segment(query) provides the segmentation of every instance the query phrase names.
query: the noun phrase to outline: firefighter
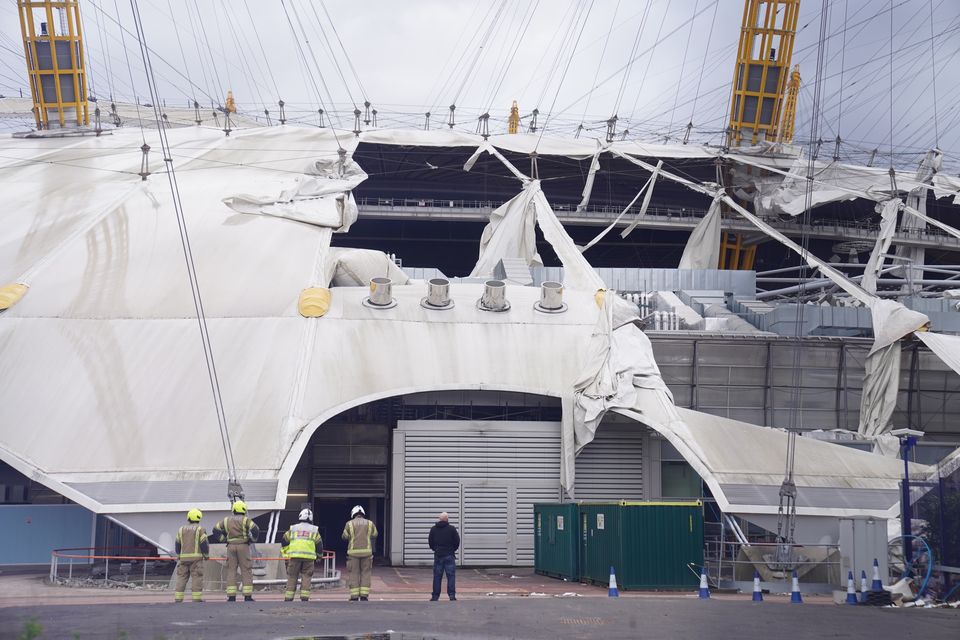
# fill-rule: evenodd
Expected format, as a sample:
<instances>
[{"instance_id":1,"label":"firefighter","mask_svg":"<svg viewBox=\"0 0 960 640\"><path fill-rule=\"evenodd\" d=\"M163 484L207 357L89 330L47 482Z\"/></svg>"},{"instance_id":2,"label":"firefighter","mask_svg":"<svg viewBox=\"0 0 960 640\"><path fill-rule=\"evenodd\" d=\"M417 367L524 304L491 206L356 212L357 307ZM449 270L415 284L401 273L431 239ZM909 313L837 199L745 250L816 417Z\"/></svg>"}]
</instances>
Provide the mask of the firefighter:
<instances>
[{"instance_id":1,"label":"firefighter","mask_svg":"<svg viewBox=\"0 0 960 640\"><path fill-rule=\"evenodd\" d=\"M342 533L342 539L348 542L347 554L348 584L350 591L350 601L367 601L370 591L370 584L373 560L372 539L378 537L378 530L373 522L365 518L364 508L358 505L351 510L351 518L346 524Z\"/></svg>"},{"instance_id":2,"label":"firefighter","mask_svg":"<svg viewBox=\"0 0 960 640\"><path fill-rule=\"evenodd\" d=\"M218 540L226 540L227 568L227 585L226 589L227 601L235 603L237 595L237 570L239 566L242 579L242 593L246 602L253 602L253 581L249 545L257 541L259 534L259 528L252 520L246 516L247 509L245 503L241 500L236 500L232 506L233 515L227 517L216 525L213 531Z\"/></svg>"},{"instance_id":3,"label":"firefighter","mask_svg":"<svg viewBox=\"0 0 960 640\"><path fill-rule=\"evenodd\" d=\"M204 562L209 558L209 544L206 531L200 524L202 513L199 509L193 508L187 514L188 524L181 526L176 534L175 549L178 559L178 563L176 571L175 602L180 603L184 600L186 586L189 578L191 585L193 602L202 602L203 578Z\"/></svg>"},{"instance_id":4,"label":"firefighter","mask_svg":"<svg viewBox=\"0 0 960 640\"><path fill-rule=\"evenodd\" d=\"M292 602L295 595L298 577L300 578L300 599L304 602L309 601L312 578L318 553L322 551L322 540L317 527L312 524L313 514L311 510L305 508L299 512L299 522L291 526L283 536L282 556L287 559L287 583L284 598L286 602Z\"/></svg>"}]
</instances>

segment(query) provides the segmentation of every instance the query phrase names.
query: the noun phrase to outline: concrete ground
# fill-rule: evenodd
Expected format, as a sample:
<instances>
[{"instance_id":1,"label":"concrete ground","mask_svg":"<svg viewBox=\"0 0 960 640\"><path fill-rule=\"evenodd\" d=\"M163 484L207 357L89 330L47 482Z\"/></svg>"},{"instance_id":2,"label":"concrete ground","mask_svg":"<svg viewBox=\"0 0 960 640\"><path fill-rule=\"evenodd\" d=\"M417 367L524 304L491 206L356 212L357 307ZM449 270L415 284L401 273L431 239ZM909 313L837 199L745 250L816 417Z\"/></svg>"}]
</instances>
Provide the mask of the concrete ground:
<instances>
[{"instance_id":1,"label":"concrete ground","mask_svg":"<svg viewBox=\"0 0 960 640\"><path fill-rule=\"evenodd\" d=\"M378 633L395 640L498 638L658 638L733 637L745 640L756 638L953 638L960 627L960 610L879 609L833 605L828 597L807 597L804 605L789 604L787 597L768 596L763 604L750 603L750 594L719 594L703 602L692 593L623 593L620 599L609 599L604 588L543 578L525 570L458 570L458 602L429 602L430 569L376 567L370 603L349 603L343 587L318 591L311 603L283 603L280 591L256 592L256 603L227 604L220 593L208 593L204 604L173 604L170 591L110 590L48 586L38 573L0 574L0 639L23 637L28 630L39 630L38 638L168 638L293 638L356 637L378 638Z\"/></svg>"}]
</instances>

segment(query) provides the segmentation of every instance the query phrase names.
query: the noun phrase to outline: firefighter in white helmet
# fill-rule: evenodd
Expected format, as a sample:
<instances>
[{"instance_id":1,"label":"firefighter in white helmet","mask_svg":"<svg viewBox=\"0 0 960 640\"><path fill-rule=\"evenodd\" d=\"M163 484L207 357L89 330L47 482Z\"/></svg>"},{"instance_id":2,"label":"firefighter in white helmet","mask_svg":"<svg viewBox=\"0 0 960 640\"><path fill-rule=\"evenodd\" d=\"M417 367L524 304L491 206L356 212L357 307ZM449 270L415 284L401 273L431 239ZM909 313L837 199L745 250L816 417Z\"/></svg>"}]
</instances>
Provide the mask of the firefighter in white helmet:
<instances>
[{"instance_id":1,"label":"firefighter in white helmet","mask_svg":"<svg viewBox=\"0 0 960 640\"><path fill-rule=\"evenodd\" d=\"M342 533L342 539L347 541L348 545L347 552L348 586L350 590L350 601L367 601L370 591L371 577L373 561L373 539L379 535L375 524L366 518L364 509L358 505L351 510L351 518L346 524Z\"/></svg>"},{"instance_id":2,"label":"firefighter in white helmet","mask_svg":"<svg viewBox=\"0 0 960 640\"><path fill-rule=\"evenodd\" d=\"M282 555L287 559L287 582L284 597L285 601L290 602L294 600L298 578L300 579L300 599L304 602L309 601L310 595L311 583L318 554L322 551L322 540L317 526L313 524L313 512L307 508L300 510L299 522L291 526L283 536Z\"/></svg>"}]
</instances>

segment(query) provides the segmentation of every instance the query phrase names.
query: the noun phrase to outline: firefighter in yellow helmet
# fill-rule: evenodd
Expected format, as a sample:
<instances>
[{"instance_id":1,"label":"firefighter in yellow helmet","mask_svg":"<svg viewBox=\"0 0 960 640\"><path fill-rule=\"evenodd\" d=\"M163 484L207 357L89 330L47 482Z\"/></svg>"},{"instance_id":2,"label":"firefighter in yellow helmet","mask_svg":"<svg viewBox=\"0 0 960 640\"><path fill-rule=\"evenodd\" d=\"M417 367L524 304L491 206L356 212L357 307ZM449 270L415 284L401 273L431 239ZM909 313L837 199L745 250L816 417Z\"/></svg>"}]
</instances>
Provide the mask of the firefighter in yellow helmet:
<instances>
[{"instance_id":1,"label":"firefighter in yellow helmet","mask_svg":"<svg viewBox=\"0 0 960 640\"><path fill-rule=\"evenodd\" d=\"M204 562L209 558L209 544L206 531L200 524L202 513L199 509L193 508L187 514L188 524L181 526L176 534L175 549L178 559L178 563L176 571L175 596L175 602L180 603L184 600L186 586L189 578L191 584L192 602L202 602L203 578Z\"/></svg>"},{"instance_id":2,"label":"firefighter in yellow helmet","mask_svg":"<svg viewBox=\"0 0 960 640\"><path fill-rule=\"evenodd\" d=\"M351 518L346 524L342 533L342 539L348 542L347 554L348 584L350 591L350 601L367 601L370 591L371 577L373 561L373 539L378 536L378 530L373 522L365 518L365 513L362 507L358 505L351 510Z\"/></svg>"},{"instance_id":3,"label":"firefighter in yellow helmet","mask_svg":"<svg viewBox=\"0 0 960 640\"><path fill-rule=\"evenodd\" d=\"M284 597L285 601L290 602L294 600L298 578L300 578L300 599L304 602L309 601L312 578L318 553L322 551L322 540L317 526L312 524L313 514L310 509L305 508L300 511L298 523L291 526L283 536L282 556L287 559L287 582Z\"/></svg>"},{"instance_id":4,"label":"firefighter in yellow helmet","mask_svg":"<svg viewBox=\"0 0 960 640\"><path fill-rule=\"evenodd\" d=\"M215 526L213 532L217 540L226 540L227 568L226 586L227 601L235 603L237 595L237 570L239 566L242 579L242 590L244 601L253 602L253 580L249 545L257 541L259 536L259 528L246 514L247 510L245 504L242 500L238 500L233 503L232 508L233 515L227 517Z\"/></svg>"}]
</instances>

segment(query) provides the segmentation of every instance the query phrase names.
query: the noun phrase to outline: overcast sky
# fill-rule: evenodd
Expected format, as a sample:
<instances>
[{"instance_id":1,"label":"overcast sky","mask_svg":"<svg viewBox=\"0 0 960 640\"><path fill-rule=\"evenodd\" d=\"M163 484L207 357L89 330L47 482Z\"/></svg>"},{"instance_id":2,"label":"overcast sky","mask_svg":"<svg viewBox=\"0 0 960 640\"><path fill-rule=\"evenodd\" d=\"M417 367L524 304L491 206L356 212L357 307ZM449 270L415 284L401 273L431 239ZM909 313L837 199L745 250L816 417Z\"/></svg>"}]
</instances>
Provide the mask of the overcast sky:
<instances>
[{"instance_id":1,"label":"overcast sky","mask_svg":"<svg viewBox=\"0 0 960 640\"><path fill-rule=\"evenodd\" d=\"M168 104L184 105L195 96L205 107L231 89L242 112L262 114L265 102L275 118L277 100L284 99L290 116L315 125L317 107L338 111L342 125L352 127L350 112L367 98L379 112L380 126L423 125L425 110L433 111L433 127L446 120L450 103L457 104L457 126L474 131L478 114L489 111L491 133L504 131L511 101L517 99L527 127L531 110L540 109L539 123L558 135L572 135L580 124L601 136L606 118L618 114L618 131L646 140L681 139L688 121L694 123L693 140L718 143L726 122L743 2L739 0L423 0L397 1L223 0L138 0L161 94ZM939 142L951 165L960 165L960 63L960 3L955 0L893 0L879 0L833 0L829 5L819 134L831 154L835 136L844 138L843 156L862 162L873 147L880 147L880 163L888 162L891 137L901 163ZM146 101L147 90L129 0L81 0L91 81L98 95ZM810 139L822 2L803 0L792 62L800 64L803 84L798 107L797 138ZM0 4L0 89L8 96L24 86L22 49L14 2ZM116 19L130 31L122 34Z\"/></svg>"}]
</instances>

